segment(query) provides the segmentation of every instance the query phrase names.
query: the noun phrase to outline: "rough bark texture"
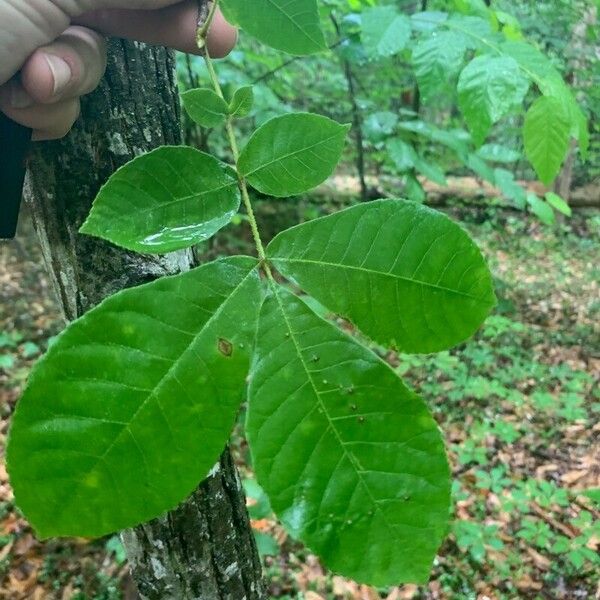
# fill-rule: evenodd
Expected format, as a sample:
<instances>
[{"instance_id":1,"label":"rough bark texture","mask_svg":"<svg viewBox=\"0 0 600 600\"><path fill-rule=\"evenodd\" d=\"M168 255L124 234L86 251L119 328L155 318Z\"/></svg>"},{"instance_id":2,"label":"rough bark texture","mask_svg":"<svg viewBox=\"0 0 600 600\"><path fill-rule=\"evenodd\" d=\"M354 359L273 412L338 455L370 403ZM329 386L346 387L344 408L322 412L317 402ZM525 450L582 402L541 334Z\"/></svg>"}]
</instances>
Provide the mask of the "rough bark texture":
<instances>
[{"instance_id":1,"label":"rough bark texture","mask_svg":"<svg viewBox=\"0 0 600 600\"><path fill-rule=\"evenodd\" d=\"M151 599L208 599L247 600L262 597L259 563L251 561L254 555L248 551L254 544L248 520L241 483L234 467L230 453L226 452L211 473L211 477L180 508L149 524L124 532L122 536L141 597Z\"/></svg>"},{"instance_id":2,"label":"rough bark texture","mask_svg":"<svg viewBox=\"0 0 600 600\"><path fill-rule=\"evenodd\" d=\"M48 268L66 318L74 319L115 291L190 268L192 260L191 253L183 252L164 257L149 257L123 251L99 240L78 234L78 229L87 215L99 187L114 170L138 154L159 145L180 143L180 125L173 56L162 49L147 49L144 45L114 41L111 46L107 75L99 90L84 101L82 117L71 135L63 141L36 146L30 161L26 193ZM191 498L166 516L124 534L133 572L142 598L153 599L255 600L262 597L260 565L245 508L245 500L230 454L226 449L219 464Z\"/></svg>"}]
</instances>

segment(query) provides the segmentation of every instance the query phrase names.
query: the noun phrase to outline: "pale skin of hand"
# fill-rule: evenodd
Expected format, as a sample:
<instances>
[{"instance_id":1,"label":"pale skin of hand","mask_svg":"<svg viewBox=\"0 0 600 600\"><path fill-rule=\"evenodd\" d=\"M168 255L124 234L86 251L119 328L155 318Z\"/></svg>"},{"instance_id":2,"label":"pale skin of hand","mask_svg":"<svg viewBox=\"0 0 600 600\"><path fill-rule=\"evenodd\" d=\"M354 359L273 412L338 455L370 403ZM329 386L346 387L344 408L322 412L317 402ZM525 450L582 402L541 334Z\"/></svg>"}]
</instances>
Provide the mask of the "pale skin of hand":
<instances>
[{"instance_id":1,"label":"pale skin of hand","mask_svg":"<svg viewBox=\"0 0 600 600\"><path fill-rule=\"evenodd\" d=\"M56 139L66 135L79 115L79 99L97 86L106 68L106 44L103 35L113 35L170 47L188 52L197 52L196 33L198 5L196 0L0 0L0 110L15 121L32 129L34 140ZM207 38L207 49L214 58L225 56L235 46L237 31L217 12Z\"/></svg>"}]
</instances>

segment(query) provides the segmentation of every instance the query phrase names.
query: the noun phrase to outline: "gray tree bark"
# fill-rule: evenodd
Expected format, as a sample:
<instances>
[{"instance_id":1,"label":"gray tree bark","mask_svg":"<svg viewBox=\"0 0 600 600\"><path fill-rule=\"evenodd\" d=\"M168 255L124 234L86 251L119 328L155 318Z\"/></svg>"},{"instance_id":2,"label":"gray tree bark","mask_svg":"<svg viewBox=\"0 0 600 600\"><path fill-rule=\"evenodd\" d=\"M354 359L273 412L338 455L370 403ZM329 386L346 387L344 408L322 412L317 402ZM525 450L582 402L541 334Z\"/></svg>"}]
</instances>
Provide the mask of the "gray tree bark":
<instances>
[{"instance_id":1,"label":"gray tree bark","mask_svg":"<svg viewBox=\"0 0 600 600\"><path fill-rule=\"evenodd\" d=\"M83 102L82 117L73 131L64 141L36 145L29 163L26 194L49 272L67 321L74 319L116 291L190 268L193 259L190 252L182 252L163 257L142 256L118 249L102 241L78 234L78 229L86 217L99 188L116 169L137 155L159 145L181 143L181 136L174 56L162 49L149 49L140 44L112 41L110 51L108 72L100 88ZM177 509L158 519L124 533L123 538L141 598L151 600L256 600L263 597L260 564L246 511L244 494L229 450L225 449L220 461L194 494Z\"/></svg>"}]
</instances>

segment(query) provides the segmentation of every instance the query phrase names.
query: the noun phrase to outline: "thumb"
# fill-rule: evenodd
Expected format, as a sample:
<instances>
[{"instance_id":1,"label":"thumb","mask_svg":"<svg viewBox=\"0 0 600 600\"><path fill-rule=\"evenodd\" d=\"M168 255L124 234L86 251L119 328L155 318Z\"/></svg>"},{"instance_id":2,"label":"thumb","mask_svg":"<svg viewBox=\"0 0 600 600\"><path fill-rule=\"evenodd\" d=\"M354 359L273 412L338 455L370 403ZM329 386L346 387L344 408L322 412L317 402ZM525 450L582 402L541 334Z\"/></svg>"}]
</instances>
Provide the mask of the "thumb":
<instances>
[{"instance_id":1,"label":"thumb","mask_svg":"<svg viewBox=\"0 0 600 600\"><path fill-rule=\"evenodd\" d=\"M88 12L75 20L76 23L92 28L105 35L132 39L156 45L167 46L184 52L197 53L196 34L198 18L198 0L187 0L159 9L153 10L113 9ZM233 47L237 39L237 30L226 22L219 9L217 10L207 37L207 47L211 57L218 58L227 55ZM146 4L165 4L165 0L155 0ZM145 4L139 1L129 1L129 6ZM115 5L123 3L116 0L105 0Z\"/></svg>"},{"instance_id":2,"label":"thumb","mask_svg":"<svg viewBox=\"0 0 600 600\"><path fill-rule=\"evenodd\" d=\"M30 55L38 48L53 42L69 27L73 19L90 10L113 8L128 8L161 9L178 3L179 0L12 0L0 0L0 85L9 80L22 66Z\"/></svg>"}]
</instances>

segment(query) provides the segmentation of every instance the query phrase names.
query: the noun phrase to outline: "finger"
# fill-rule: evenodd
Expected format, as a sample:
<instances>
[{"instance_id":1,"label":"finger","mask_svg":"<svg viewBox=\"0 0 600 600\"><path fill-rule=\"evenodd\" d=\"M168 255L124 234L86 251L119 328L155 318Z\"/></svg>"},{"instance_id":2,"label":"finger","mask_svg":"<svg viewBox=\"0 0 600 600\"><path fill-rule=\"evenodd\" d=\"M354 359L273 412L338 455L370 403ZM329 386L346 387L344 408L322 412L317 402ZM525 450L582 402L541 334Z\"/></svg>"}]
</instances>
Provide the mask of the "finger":
<instances>
[{"instance_id":1,"label":"finger","mask_svg":"<svg viewBox=\"0 0 600 600\"><path fill-rule=\"evenodd\" d=\"M106 10L89 12L77 19L78 23L91 27L106 35L138 40L156 45L164 45L184 52L199 53L196 43L196 35L198 11L197 0L187 0L160 10ZM207 45L210 55L216 58L226 56L236 44L238 31L226 21L220 11L217 11L207 37Z\"/></svg>"},{"instance_id":2,"label":"finger","mask_svg":"<svg viewBox=\"0 0 600 600\"><path fill-rule=\"evenodd\" d=\"M37 103L49 104L84 95L96 88L104 73L106 66L106 44L104 38L94 31L83 27L74 26L69 28L54 42L36 50L23 67L20 78L22 86L27 94Z\"/></svg>"},{"instance_id":3,"label":"finger","mask_svg":"<svg viewBox=\"0 0 600 600\"><path fill-rule=\"evenodd\" d=\"M39 104L30 106L26 108L15 108L11 106L5 106L0 104L0 108L8 117L26 127L34 130L32 138L35 141L52 140L64 137L70 130L80 114L80 106L79 99L75 98L52 104Z\"/></svg>"}]
</instances>

